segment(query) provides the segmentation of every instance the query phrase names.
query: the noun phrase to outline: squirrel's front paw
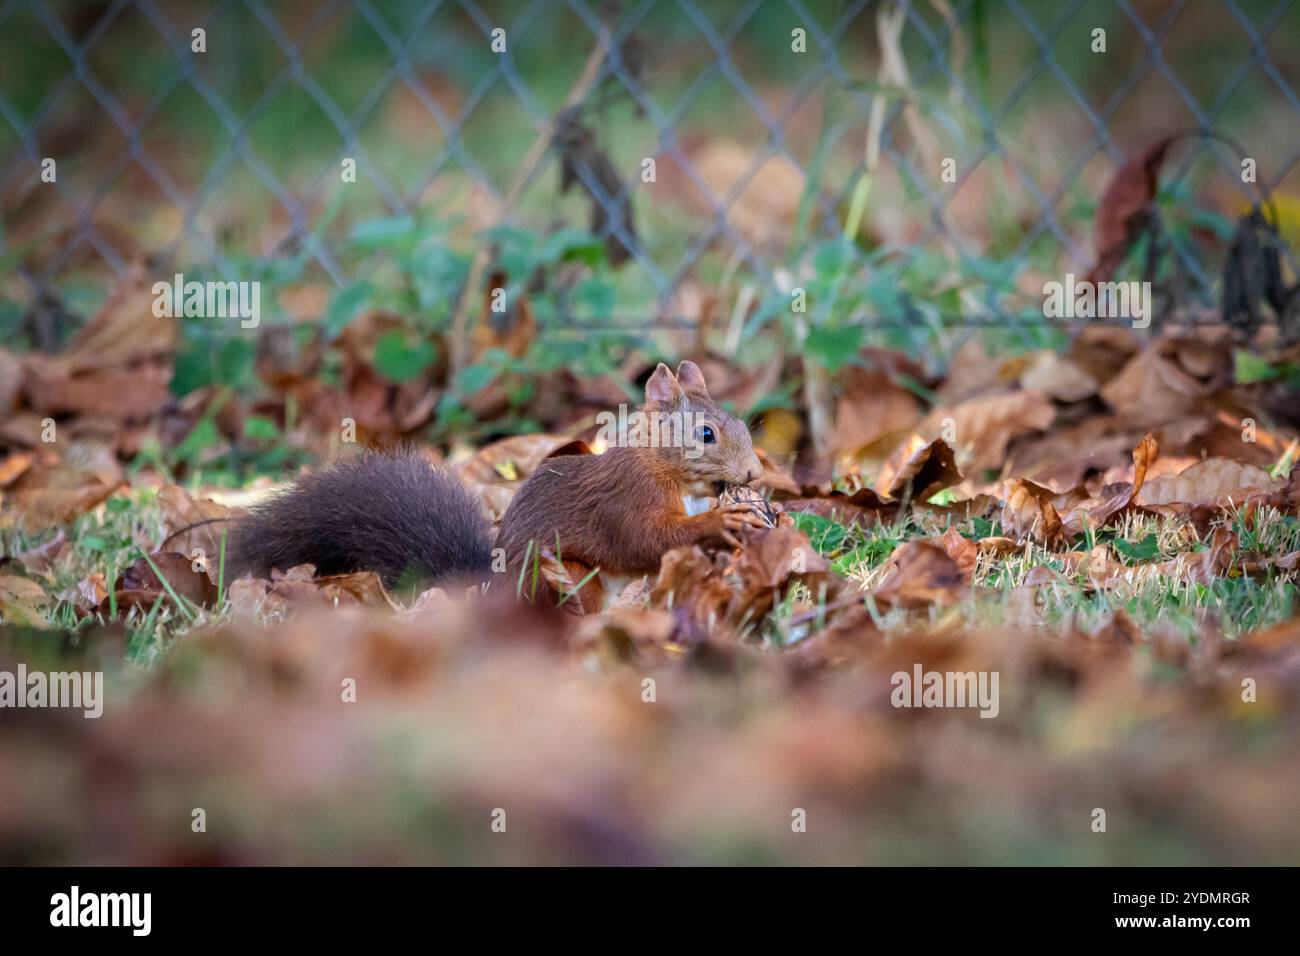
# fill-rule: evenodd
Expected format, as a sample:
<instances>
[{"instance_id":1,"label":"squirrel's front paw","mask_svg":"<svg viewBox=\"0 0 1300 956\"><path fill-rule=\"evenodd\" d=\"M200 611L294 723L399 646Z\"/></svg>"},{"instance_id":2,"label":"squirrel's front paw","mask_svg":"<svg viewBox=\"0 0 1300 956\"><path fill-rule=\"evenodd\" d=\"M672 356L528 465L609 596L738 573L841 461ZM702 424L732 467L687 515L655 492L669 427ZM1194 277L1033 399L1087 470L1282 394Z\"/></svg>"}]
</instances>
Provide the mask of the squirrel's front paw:
<instances>
[{"instance_id":1,"label":"squirrel's front paw","mask_svg":"<svg viewBox=\"0 0 1300 956\"><path fill-rule=\"evenodd\" d=\"M722 525L722 539L732 548L740 547L740 542L736 534L746 528L768 528L766 520L748 502L733 502L719 506L718 511Z\"/></svg>"}]
</instances>

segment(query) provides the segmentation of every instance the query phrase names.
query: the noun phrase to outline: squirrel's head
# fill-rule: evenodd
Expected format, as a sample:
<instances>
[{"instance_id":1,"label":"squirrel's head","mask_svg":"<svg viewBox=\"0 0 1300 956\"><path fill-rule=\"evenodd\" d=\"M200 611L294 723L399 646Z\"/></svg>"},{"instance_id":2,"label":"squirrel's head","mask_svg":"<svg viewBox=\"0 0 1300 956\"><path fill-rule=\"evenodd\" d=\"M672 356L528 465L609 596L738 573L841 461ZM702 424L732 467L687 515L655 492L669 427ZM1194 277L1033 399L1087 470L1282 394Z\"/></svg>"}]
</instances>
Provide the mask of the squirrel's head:
<instances>
[{"instance_id":1,"label":"squirrel's head","mask_svg":"<svg viewBox=\"0 0 1300 956\"><path fill-rule=\"evenodd\" d=\"M688 484L716 493L718 484L747 484L762 475L762 467L754 451L750 435L745 423L730 414L710 398L701 371L695 363L683 360L675 375L667 365L660 363L646 384L646 400L642 410L656 427L652 428L650 444L663 456L672 459L673 466L685 472Z\"/></svg>"}]
</instances>

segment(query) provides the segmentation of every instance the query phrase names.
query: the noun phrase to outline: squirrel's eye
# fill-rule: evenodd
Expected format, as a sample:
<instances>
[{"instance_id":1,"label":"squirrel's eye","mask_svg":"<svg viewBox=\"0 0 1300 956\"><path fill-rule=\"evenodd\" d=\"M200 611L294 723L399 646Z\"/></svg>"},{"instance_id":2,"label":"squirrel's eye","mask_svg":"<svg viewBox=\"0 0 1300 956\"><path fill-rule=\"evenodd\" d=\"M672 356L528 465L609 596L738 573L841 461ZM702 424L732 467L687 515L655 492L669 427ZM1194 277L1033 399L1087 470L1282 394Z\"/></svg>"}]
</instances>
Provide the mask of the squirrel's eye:
<instances>
[{"instance_id":1,"label":"squirrel's eye","mask_svg":"<svg viewBox=\"0 0 1300 956\"><path fill-rule=\"evenodd\" d=\"M701 427L701 439L704 444L712 444L716 442L716 436L713 428L707 424Z\"/></svg>"}]
</instances>

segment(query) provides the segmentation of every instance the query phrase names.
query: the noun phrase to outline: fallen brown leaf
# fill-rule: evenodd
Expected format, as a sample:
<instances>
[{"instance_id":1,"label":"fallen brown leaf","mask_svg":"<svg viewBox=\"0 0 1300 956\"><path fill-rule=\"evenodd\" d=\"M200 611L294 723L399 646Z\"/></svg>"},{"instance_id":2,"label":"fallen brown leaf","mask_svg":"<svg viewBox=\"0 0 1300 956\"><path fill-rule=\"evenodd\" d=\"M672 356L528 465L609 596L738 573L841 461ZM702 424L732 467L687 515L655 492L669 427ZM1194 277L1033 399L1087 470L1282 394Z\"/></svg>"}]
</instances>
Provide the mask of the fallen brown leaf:
<instances>
[{"instance_id":1,"label":"fallen brown leaf","mask_svg":"<svg viewBox=\"0 0 1300 956\"><path fill-rule=\"evenodd\" d=\"M751 485L761 491L765 490L770 491L775 495L791 497L800 495L800 487L788 470L784 468L773 459L765 450L756 447L755 451L763 467L763 474Z\"/></svg>"},{"instance_id":2,"label":"fallen brown leaf","mask_svg":"<svg viewBox=\"0 0 1300 956\"><path fill-rule=\"evenodd\" d=\"M1019 553L1023 550L1022 546L1010 538L1001 536L991 536L977 541L976 545L980 553L986 553L998 557L1005 557Z\"/></svg>"},{"instance_id":3,"label":"fallen brown leaf","mask_svg":"<svg viewBox=\"0 0 1300 956\"><path fill-rule=\"evenodd\" d=\"M1118 375L1102 388L1101 394L1106 403L1127 421L1140 427L1151 427L1190 417L1211 418L1218 412L1212 399L1231 384L1233 372L1231 352L1221 344L1190 338L1169 337L1134 355Z\"/></svg>"},{"instance_id":4,"label":"fallen brown leaf","mask_svg":"<svg viewBox=\"0 0 1300 956\"><path fill-rule=\"evenodd\" d=\"M35 459L33 454L22 452L16 452L7 456L0 464L0 488L4 488L10 485L26 472L32 465Z\"/></svg>"},{"instance_id":5,"label":"fallen brown leaf","mask_svg":"<svg viewBox=\"0 0 1300 956\"><path fill-rule=\"evenodd\" d=\"M1158 456L1158 444L1152 434L1146 434L1133 451L1134 480L1114 490L1106 499L1094 506L1082 504L1066 513L1062 520L1065 530L1073 534L1081 533L1087 525L1098 529L1129 509L1144 486L1147 472Z\"/></svg>"},{"instance_id":6,"label":"fallen brown leaf","mask_svg":"<svg viewBox=\"0 0 1300 956\"><path fill-rule=\"evenodd\" d=\"M899 502L885 499L869 488L862 488L850 495L838 491L784 500L782 504L786 511L815 514L843 524L857 523L860 527L869 527L883 520L892 520L899 510ZM805 493L816 489L803 489Z\"/></svg>"},{"instance_id":7,"label":"fallen brown leaf","mask_svg":"<svg viewBox=\"0 0 1300 956\"><path fill-rule=\"evenodd\" d=\"M144 417L157 411L171 398L169 387L178 326L174 318L154 316L152 287L142 270L136 270L114 290L100 310L80 329L66 349L55 355L31 354L24 356L25 375L24 388L29 406L40 414L110 414L119 419Z\"/></svg>"},{"instance_id":8,"label":"fallen brown leaf","mask_svg":"<svg viewBox=\"0 0 1300 956\"><path fill-rule=\"evenodd\" d=\"M939 540L945 551L964 575L972 576L977 565L979 556L983 548L975 542L961 535L955 527L949 527Z\"/></svg>"},{"instance_id":9,"label":"fallen brown leaf","mask_svg":"<svg viewBox=\"0 0 1300 956\"><path fill-rule=\"evenodd\" d=\"M910 490L911 501L924 502L940 491L961 483L964 479L955 462L952 448L941 437L928 441L914 433L896 449L885 463L876 482L878 492L890 498L899 499Z\"/></svg>"},{"instance_id":10,"label":"fallen brown leaf","mask_svg":"<svg viewBox=\"0 0 1300 956\"><path fill-rule=\"evenodd\" d=\"M106 578L104 572L94 572L81 580L74 587L59 595L60 599L70 602L77 608L79 613L88 613L98 609L108 595Z\"/></svg>"},{"instance_id":11,"label":"fallen brown leaf","mask_svg":"<svg viewBox=\"0 0 1300 956\"><path fill-rule=\"evenodd\" d=\"M1099 386L1097 379L1066 358L1048 350L1037 352L1032 362L1020 375L1019 382L1023 389L1043 394L1062 402L1074 402L1082 400L1097 393Z\"/></svg>"},{"instance_id":12,"label":"fallen brown leaf","mask_svg":"<svg viewBox=\"0 0 1300 956\"><path fill-rule=\"evenodd\" d=\"M42 628L47 626L45 612L54 600L38 583L27 578L14 575L0 575L0 615L6 623Z\"/></svg>"},{"instance_id":13,"label":"fallen brown leaf","mask_svg":"<svg viewBox=\"0 0 1300 956\"><path fill-rule=\"evenodd\" d=\"M191 558L178 552L157 552L146 557L141 557L123 572L119 585L120 589L146 599L147 603L152 604L159 596L168 594L164 579L178 597L199 606L210 605L216 598L216 589L205 572L195 570ZM121 610L123 600L119 597L118 603Z\"/></svg>"},{"instance_id":14,"label":"fallen brown leaf","mask_svg":"<svg viewBox=\"0 0 1300 956\"><path fill-rule=\"evenodd\" d=\"M1048 396L1040 391L1014 391L973 397L955 406L940 406L930 412L916 431L923 435L950 434L956 447L955 460L962 471L979 477L986 470L999 470L1003 465L1009 443L1020 436L1042 432L1048 429L1055 419L1055 410Z\"/></svg>"},{"instance_id":15,"label":"fallen brown leaf","mask_svg":"<svg viewBox=\"0 0 1300 956\"><path fill-rule=\"evenodd\" d=\"M1053 503L1054 494L1050 490L1024 479L1012 479L1005 482L1001 524L1003 529L1019 540L1031 538L1052 546L1060 542L1063 536L1063 527L1061 519Z\"/></svg>"},{"instance_id":16,"label":"fallen brown leaf","mask_svg":"<svg viewBox=\"0 0 1300 956\"><path fill-rule=\"evenodd\" d=\"M60 465L50 466L36 465L24 473L3 496L4 515L0 517L0 525L14 525L31 532L69 523L100 505L116 490L116 485L104 482L94 473Z\"/></svg>"},{"instance_id":17,"label":"fallen brown leaf","mask_svg":"<svg viewBox=\"0 0 1300 956\"><path fill-rule=\"evenodd\" d=\"M352 603L373 607L394 609L398 607L388 595L378 575L372 572L360 572L319 578L316 582L322 599L332 605Z\"/></svg>"},{"instance_id":18,"label":"fallen brown leaf","mask_svg":"<svg viewBox=\"0 0 1300 956\"><path fill-rule=\"evenodd\" d=\"M831 584L830 566L813 546L805 534L789 526L748 530L744 534L742 547L731 569L739 580L739 587L730 598L729 617L737 623L747 615L752 622L758 620L770 610L781 591L794 581L804 581L814 593L815 599L825 599L825 587Z\"/></svg>"},{"instance_id":19,"label":"fallen brown leaf","mask_svg":"<svg viewBox=\"0 0 1300 956\"><path fill-rule=\"evenodd\" d=\"M697 624L704 625L723 619L726 608L732 597L732 590L715 567L714 562L696 545L672 550L664 555L650 596L651 604L656 607L683 609Z\"/></svg>"},{"instance_id":20,"label":"fallen brown leaf","mask_svg":"<svg viewBox=\"0 0 1300 956\"><path fill-rule=\"evenodd\" d=\"M1136 503L1143 506L1182 504L1224 506L1230 503L1242 504L1249 496L1270 494L1281 489L1285 483L1282 479L1274 479L1264 469L1221 458L1198 462L1176 475L1164 475L1150 481L1135 498Z\"/></svg>"},{"instance_id":21,"label":"fallen brown leaf","mask_svg":"<svg viewBox=\"0 0 1300 956\"><path fill-rule=\"evenodd\" d=\"M922 417L922 404L915 394L897 383L885 368L852 365L844 368L834 377L840 391L835 409L834 428L828 440L828 450L833 457L859 460L887 452L915 428Z\"/></svg>"},{"instance_id":22,"label":"fallen brown leaf","mask_svg":"<svg viewBox=\"0 0 1300 956\"><path fill-rule=\"evenodd\" d=\"M1088 275L1088 281L1099 282L1108 280L1127 255L1130 245L1135 239L1145 215L1156 195L1160 171L1175 136L1166 136L1148 145L1138 156L1127 161L1115 171L1103 192L1098 204L1094 226L1094 241L1098 261Z\"/></svg>"},{"instance_id":23,"label":"fallen brown leaf","mask_svg":"<svg viewBox=\"0 0 1300 956\"><path fill-rule=\"evenodd\" d=\"M456 468L464 479L486 485L519 481L527 478L546 458L559 454L588 454L592 450L583 442L559 435L549 434L528 434L506 438L485 446Z\"/></svg>"},{"instance_id":24,"label":"fallen brown leaf","mask_svg":"<svg viewBox=\"0 0 1300 956\"><path fill-rule=\"evenodd\" d=\"M230 519L236 516L235 510L210 499L195 497L179 485L166 485L158 492L158 501L163 514L166 537L160 546L200 559L206 568L210 578L215 581L219 575L222 540L228 531Z\"/></svg>"},{"instance_id":25,"label":"fallen brown leaf","mask_svg":"<svg viewBox=\"0 0 1300 956\"><path fill-rule=\"evenodd\" d=\"M1101 385L1109 382L1126 365L1130 358L1142 348L1142 342L1132 329L1102 325L1089 325L1081 329L1062 357Z\"/></svg>"},{"instance_id":26,"label":"fallen brown leaf","mask_svg":"<svg viewBox=\"0 0 1300 956\"><path fill-rule=\"evenodd\" d=\"M942 543L926 539L904 542L897 547L889 559L885 575L871 593L877 603L892 604L907 608L915 608L933 604L953 603L969 592L971 585L971 573L964 570L949 554Z\"/></svg>"},{"instance_id":27,"label":"fallen brown leaf","mask_svg":"<svg viewBox=\"0 0 1300 956\"><path fill-rule=\"evenodd\" d=\"M59 530L51 540L42 545L18 553L15 557L22 563L29 573L44 574L50 570L52 566L71 551L71 546L63 530Z\"/></svg>"}]
</instances>

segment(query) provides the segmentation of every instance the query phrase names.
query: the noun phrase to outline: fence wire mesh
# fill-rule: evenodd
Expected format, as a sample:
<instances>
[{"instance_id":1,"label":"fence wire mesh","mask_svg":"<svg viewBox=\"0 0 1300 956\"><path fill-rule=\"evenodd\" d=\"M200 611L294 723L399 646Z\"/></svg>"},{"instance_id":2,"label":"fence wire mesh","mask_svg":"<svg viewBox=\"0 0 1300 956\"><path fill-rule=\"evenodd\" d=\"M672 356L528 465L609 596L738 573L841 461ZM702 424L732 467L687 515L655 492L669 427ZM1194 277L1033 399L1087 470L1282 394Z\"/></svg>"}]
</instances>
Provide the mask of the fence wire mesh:
<instances>
[{"instance_id":1,"label":"fence wire mesh","mask_svg":"<svg viewBox=\"0 0 1300 956\"><path fill-rule=\"evenodd\" d=\"M365 250L387 243L434 285L418 306L450 314L473 252L489 246L498 267L525 233L542 237L526 262L546 259L546 240L591 231L609 282L598 287L574 278L548 322L570 328L697 324L717 309L729 313L797 283L817 243L847 236L870 253L863 272L933 282L945 268L967 276L957 295L931 306L938 322L1023 314L1043 276L1087 270L1095 258L1090 223L1098 194L1116 168L1160 131L1190 133L1161 178L1163 200L1185 213L1167 238L1186 280L1209 302L1219 266L1206 238L1262 197L1299 195L1300 103L1294 90L1300 20L1291 0L1056 2L961 0L902 2L571 0L489 3L472 0L330 0L320 3L5 0L0 6L0 267L5 298L18 310L61 309L140 263L236 276L277 263L292 282L326 284L335 300L368 279L374 265ZM1258 165L1255 182L1243 181L1243 157Z\"/></svg>"}]
</instances>

